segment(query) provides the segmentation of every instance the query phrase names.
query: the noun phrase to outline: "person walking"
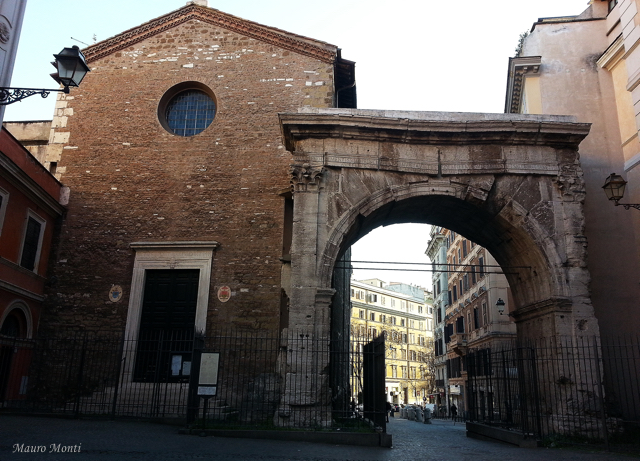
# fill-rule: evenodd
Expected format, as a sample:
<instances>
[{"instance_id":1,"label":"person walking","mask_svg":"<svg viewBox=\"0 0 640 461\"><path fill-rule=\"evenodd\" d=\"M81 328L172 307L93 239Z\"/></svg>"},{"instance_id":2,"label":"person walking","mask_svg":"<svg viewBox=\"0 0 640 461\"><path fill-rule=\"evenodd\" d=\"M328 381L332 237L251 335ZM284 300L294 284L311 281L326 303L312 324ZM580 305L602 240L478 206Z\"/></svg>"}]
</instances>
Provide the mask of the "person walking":
<instances>
[{"instance_id":1,"label":"person walking","mask_svg":"<svg viewBox=\"0 0 640 461\"><path fill-rule=\"evenodd\" d=\"M457 414L457 408L455 404L453 403L452 402L450 409L451 419L455 421Z\"/></svg>"},{"instance_id":2,"label":"person walking","mask_svg":"<svg viewBox=\"0 0 640 461\"><path fill-rule=\"evenodd\" d=\"M389 422L389 415L392 409L391 405L389 401L386 401L386 422Z\"/></svg>"}]
</instances>

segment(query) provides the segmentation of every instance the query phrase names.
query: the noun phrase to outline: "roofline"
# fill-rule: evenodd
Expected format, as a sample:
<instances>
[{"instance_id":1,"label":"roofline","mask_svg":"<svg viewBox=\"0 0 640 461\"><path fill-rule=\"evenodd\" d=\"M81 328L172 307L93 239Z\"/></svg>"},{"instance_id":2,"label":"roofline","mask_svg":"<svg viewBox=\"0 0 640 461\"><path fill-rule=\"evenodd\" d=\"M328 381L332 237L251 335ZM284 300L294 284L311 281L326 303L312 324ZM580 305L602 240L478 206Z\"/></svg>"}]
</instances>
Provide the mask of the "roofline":
<instances>
[{"instance_id":1,"label":"roofline","mask_svg":"<svg viewBox=\"0 0 640 461\"><path fill-rule=\"evenodd\" d=\"M125 31L115 36L92 45L82 50L87 63L96 61L113 53L124 49L185 22L195 19L227 29L297 53L313 57L323 62L334 63L336 59L338 47L331 44L264 25L228 14L215 9L194 4L187 4L186 6L138 26Z\"/></svg>"},{"instance_id":2,"label":"roofline","mask_svg":"<svg viewBox=\"0 0 640 461\"><path fill-rule=\"evenodd\" d=\"M579 18L579 16L561 16L559 17L540 18L531 26L530 32L533 32L537 25L560 24L566 23L587 22L603 20L606 20L606 17L590 18Z\"/></svg>"}]
</instances>

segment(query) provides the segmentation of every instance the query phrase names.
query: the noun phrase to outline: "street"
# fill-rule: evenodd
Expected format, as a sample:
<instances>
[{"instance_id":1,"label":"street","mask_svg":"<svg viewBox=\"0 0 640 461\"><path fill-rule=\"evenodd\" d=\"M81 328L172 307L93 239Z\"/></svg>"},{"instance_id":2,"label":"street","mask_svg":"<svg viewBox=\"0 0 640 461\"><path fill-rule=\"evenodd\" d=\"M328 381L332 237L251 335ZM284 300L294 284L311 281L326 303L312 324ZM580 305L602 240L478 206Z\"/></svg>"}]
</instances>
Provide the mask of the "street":
<instances>
[{"instance_id":1,"label":"street","mask_svg":"<svg viewBox=\"0 0 640 461\"><path fill-rule=\"evenodd\" d=\"M528 449L467 438L464 424L438 420L429 425L391 417L387 431L393 435L393 448L360 447L313 443L178 435L178 427L142 422L98 420L81 420L3 415L0 419L0 460L45 460L49 461L86 460L96 461L117 460L288 460L292 461L383 460L475 460L528 461L551 460L607 460L630 459L625 455L588 450L536 448Z\"/></svg>"}]
</instances>

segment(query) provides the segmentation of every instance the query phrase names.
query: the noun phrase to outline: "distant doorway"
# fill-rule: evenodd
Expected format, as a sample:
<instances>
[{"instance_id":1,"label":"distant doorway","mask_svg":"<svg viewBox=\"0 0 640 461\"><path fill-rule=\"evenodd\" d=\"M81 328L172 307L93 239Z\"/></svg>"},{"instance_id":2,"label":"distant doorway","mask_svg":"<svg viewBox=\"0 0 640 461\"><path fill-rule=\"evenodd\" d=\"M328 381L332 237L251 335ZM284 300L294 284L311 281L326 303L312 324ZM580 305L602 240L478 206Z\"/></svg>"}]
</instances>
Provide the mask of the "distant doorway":
<instances>
[{"instance_id":1,"label":"distant doorway","mask_svg":"<svg viewBox=\"0 0 640 461\"><path fill-rule=\"evenodd\" d=\"M194 336L200 271L196 269L172 270L168 269L146 270L140 322L134 379L138 381L154 382L163 381L179 381L188 379L190 372L192 343Z\"/></svg>"}]
</instances>

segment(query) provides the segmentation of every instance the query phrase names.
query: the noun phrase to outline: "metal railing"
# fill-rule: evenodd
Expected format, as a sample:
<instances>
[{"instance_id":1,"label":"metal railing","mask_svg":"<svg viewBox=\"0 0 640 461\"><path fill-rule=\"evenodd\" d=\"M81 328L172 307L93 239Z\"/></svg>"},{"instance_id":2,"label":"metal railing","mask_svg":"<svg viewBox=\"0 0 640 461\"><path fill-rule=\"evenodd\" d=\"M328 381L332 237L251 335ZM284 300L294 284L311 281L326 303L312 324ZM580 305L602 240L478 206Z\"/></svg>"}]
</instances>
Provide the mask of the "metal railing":
<instances>
[{"instance_id":1,"label":"metal railing","mask_svg":"<svg viewBox=\"0 0 640 461\"><path fill-rule=\"evenodd\" d=\"M468 412L470 420L515 430L527 436L542 439L559 436L569 439L599 441L608 445L611 441L637 438L640 421L640 343L637 338L602 338L594 336L546 338L521 344L505 344L498 348L471 351L466 357L467 373Z\"/></svg>"},{"instance_id":2,"label":"metal railing","mask_svg":"<svg viewBox=\"0 0 640 461\"><path fill-rule=\"evenodd\" d=\"M204 337L195 337L191 331L148 331L134 339L126 338L123 332L87 331L57 332L55 336L30 339L0 338L0 357L7 374L0 396L0 407L25 411L75 415L102 415L151 419L168 418L209 427L250 428L289 427L313 429L372 430L375 426L371 411L377 413L378 409L370 409L366 419L361 405L369 391L384 394L384 389L368 389L363 367L367 359L366 340L353 340L339 343L316 338L304 332L292 332L286 335L258 332L221 331ZM198 395L194 359L204 352L219 353L218 381L215 395L208 399L206 413L203 398Z\"/></svg>"}]
</instances>

